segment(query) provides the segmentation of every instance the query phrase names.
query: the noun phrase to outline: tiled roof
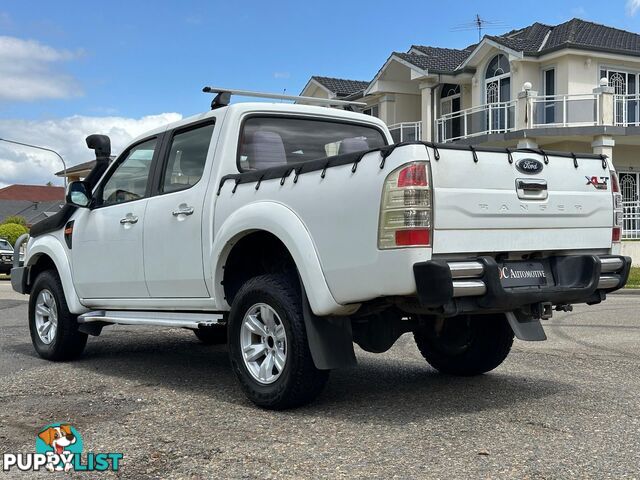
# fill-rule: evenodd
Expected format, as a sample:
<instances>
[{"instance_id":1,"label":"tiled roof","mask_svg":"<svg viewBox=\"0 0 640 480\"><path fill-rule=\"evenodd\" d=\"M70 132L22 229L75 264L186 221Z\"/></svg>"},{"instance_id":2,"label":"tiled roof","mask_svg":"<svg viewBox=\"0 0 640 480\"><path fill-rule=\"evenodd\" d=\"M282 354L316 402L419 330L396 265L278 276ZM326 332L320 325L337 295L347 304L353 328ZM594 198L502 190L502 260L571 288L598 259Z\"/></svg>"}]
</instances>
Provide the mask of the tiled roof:
<instances>
[{"instance_id":1,"label":"tiled roof","mask_svg":"<svg viewBox=\"0 0 640 480\"><path fill-rule=\"evenodd\" d=\"M544 46L544 50L548 50L560 47L564 45L616 51L622 53L630 53L634 55L640 55L640 35L634 33L603 25L578 19L573 19L569 21L554 27L548 40Z\"/></svg>"},{"instance_id":2,"label":"tiled roof","mask_svg":"<svg viewBox=\"0 0 640 480\"><path fill-rule=\"evenodd\" d=\"M450 72L456 69L468 56L475 47L475 44L462 50L447 48L413 45L412 49L420 52L420 54L401 54L396 53L396 55L401 57L406 56L404 59L423 69L428 69L437 72Z\"/></svg>"},{"instance_id":3,"label":"tiled roof","mask_svg":"<svg viewBox=\"0 0 640 480\"><path fill-rule=\"evenodd\" d=\"M340 97L352 95L363 90L368 86L369 82L365 81L361 81L328 77L316 76L310 77L322 85L337 96Z\"/></svg>"},{"instance_id":4,"label":"tiled roof","mask_svg":"<svg viewBox=\"0 0 640 480\"><path fill-rule=\"evenodd\" d=\"M561 24L554 26L547 25L537 22L521 29L511 31L499 36L484 36L506 47L531 56L537 56L561 48L583 48L600 51L609 51L640 56L640 35L635 33L575 18ZM472 45L462 50L415 45L410 50L420 53L393 53L398 57L403 59L423 69L427 69L437 73L454 72L457 68L472 52L476 45ZM422 56L427 58L418 58Z\"/></svg>"},{"instance_id":5,"label":"tiled roof","mask_svg":"<svg viewBox=\"0 0 640 480\"><path fill-rule=\"evenodd\" d=\"M575 18L556 26L551 26L537 23L519 30L515 30L500 36L486 36L489 38L505 46L529 55L540 55L561 48L585 48L594 50L618 52L623 54L640 55L640 35L631 32Z\"/></svg>"},{"instance_id":6,"label":"tiled roof","mask_svg":"<svg viewBox=\"0 0 640 480\"><path fill-rule=\"evenodd\" d=\"M507 47L519 52L532 53L538 52L545 39L546 36L554 27L535 22L536 23L521 29L511 31L505 34L498 36L491 36L487 35L487 38L491 39Z\"/></svg>"},{"instance_id":7,"label":"tiled roof","mask_svg":"<svg viewBox=\"0 0 640 480\"><path fill-rule=\"evenodd\" d=\"M42 202L63 201L65 197L65 189L62 187L34 185L12 185L1 189L0 190L0 200L16 200L36 202Z\"/></svg>"},{"instance_id":8,"label":"tiled roof","mask_svg":"<svg viewBox=\"0 0 640 480\"><path fill-rule=\"evenodd\" d=\"M64 203L64 200L35 202L26 200L0 200L0 223L7 217L17 215L25 218L28 225L32 225L45 218L53 214L58 212Z\"/></svg>"}]
</instances>

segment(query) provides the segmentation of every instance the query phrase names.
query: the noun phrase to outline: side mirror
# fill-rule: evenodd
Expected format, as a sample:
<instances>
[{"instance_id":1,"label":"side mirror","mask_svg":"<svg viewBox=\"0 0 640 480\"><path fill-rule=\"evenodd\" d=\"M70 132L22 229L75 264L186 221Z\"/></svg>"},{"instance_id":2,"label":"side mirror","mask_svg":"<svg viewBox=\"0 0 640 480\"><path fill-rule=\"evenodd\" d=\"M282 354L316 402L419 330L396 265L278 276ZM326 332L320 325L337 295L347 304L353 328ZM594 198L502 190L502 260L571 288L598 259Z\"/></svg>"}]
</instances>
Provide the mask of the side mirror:
<instances>
[{"instance_id":1,"label":"side mirror","mask_svg":"<svg viewBox=\"0 0 640 480\"><path fill-rule=\"evenodd\" d=\"M66 203L77 207L86 208L90 205L90 190L86 182L82 181L74 181L69 184L67 188L66 199Z\"/></svg>"}]
</instances>

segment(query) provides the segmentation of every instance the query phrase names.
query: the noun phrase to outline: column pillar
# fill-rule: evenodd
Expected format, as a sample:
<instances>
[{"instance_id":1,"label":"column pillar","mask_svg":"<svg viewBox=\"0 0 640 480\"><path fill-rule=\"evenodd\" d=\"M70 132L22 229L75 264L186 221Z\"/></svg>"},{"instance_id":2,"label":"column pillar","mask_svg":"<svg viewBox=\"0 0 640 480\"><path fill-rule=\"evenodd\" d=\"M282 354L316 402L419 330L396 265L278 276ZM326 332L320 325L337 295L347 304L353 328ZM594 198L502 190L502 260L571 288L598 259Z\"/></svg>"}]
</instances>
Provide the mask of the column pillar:
<instances>
[{"instance_id":1,"label":"column pillar","mask_svg":"<svg viewBox=\"0 0 640 480\"><path fill-rule=\"evenodd\" d=\"M602 155L606 155L608 157L609 161L613 163L613 149L615 145L615 141L612 136L604 135L600 135L595 138L591 145L593 150L594 154Z\"/></svg>"},{"instance_id":2,"label":"column pillar","mask_svg":"<svg viewBox=\"0 0 640 480\"><path fill-rule=\"evenodd\" d=\"M432 108L432 87L435 86L435 82L424 82L419 85L421 93L421 105L422 135L421 139L424 141L434 141L433 131L434 129L435 113Z\"/></svg>"},{"instance_id":3,"label":"column pillar","mask_svg":"<svg viewBox=\"0 0 640 480\"><path fill-rule=\"evenodd\" d=\"M608 86L608 81L605 77L600 80L600 87L594 89L593 93L598 95L597 99L598 105L598 117L597 119L598 125L615 125L614 98L614 91L613 87Z\"/></svg>"}]
</instances>

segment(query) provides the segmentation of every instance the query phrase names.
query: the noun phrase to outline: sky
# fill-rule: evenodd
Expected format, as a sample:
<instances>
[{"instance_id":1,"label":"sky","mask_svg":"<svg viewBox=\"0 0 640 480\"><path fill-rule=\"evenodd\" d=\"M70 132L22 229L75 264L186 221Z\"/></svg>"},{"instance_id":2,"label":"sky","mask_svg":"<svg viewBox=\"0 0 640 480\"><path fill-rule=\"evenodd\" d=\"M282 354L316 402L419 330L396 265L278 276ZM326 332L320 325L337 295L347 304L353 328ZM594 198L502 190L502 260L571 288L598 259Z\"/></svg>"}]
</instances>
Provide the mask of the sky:
<instances>
[{"instance_id":1,"label":"sky","mask_svg":"<svg viewBox=\"0 0 640 480\"><path fill-rule=\"evenodd\" d=\"M640 0L558 1L517 2L477 1L437 2L405 0L379 0L267 1L165 0L143 1L0 0L0 138L38 144L59 151L70 166L93 158L83 139L92 132L111 135L114 153L121 151L132 138L152 128L208 109L211 96L201 93L203 85L299 94L312 74L362 80L371 80L392 51L405 51L413 44L461 48L478 41L478 31L458 28L471 22L477 13L496 25L484 33L496 35L536 22L555 24L576 17L640 33ZM0 142L0 187L15 183L45 184L49 181L62 184L52 173L63 168L55 156Z\"/></svg>"}]
</instances>

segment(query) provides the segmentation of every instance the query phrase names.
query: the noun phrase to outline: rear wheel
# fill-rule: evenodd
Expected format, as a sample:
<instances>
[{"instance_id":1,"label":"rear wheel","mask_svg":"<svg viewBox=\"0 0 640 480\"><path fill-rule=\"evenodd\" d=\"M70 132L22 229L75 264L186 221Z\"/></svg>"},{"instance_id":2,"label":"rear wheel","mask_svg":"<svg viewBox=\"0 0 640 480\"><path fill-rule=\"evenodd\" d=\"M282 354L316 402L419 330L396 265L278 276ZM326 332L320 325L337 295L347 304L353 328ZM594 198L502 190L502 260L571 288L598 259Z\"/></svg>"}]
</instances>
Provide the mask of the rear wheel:
<instances>
[{"instance_id":1,"label":"rear wheel","mask_svg":"<svg viewBox=\"0 0 640 480\"><path fill-rule=\"evenodd\" d=\"M229 316L229 354L234 371L247 397L258 406L273 409L285 409L303 405L315 399L322 390L329 377L329 371L316 369L309 349L303 315L300 291L294 280L285 275L270 274L252 278L244 284L235 296Z\"/></svg>"},{"instance_id":2,"label":"rear wheel","mask_svg":"<svg viewBox=\"0 0 640 480\"><path fill-rule=\"evenodd\" d=\"M494 369L504 361L509 353L513 342L514 334L506 318L502 313L493 315L465 315L449 318L437 318L429 321L420 329L414 332L415 341L422 355L432 367L445 374L464 376L472 376L482 374Z\"/></svg>"},{"instance_id":3,"label":"rear wheel","mask_svg":"<svg viewBox=\"0 0 640 480\"><path fill-rule=\"evenodd\" d=\"M37 353L43 358L56 361L61 360L68 360L78 357L84 350L87 340L87 334L78 331L77 317L68 310L61 282L57 272L53 270L48 270L39 274L34 282L29 301L29 325L32 342Z\"/></svg>"}]
</instances>

